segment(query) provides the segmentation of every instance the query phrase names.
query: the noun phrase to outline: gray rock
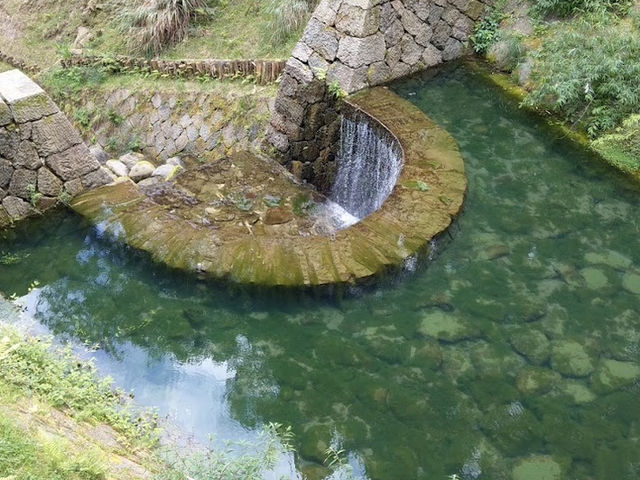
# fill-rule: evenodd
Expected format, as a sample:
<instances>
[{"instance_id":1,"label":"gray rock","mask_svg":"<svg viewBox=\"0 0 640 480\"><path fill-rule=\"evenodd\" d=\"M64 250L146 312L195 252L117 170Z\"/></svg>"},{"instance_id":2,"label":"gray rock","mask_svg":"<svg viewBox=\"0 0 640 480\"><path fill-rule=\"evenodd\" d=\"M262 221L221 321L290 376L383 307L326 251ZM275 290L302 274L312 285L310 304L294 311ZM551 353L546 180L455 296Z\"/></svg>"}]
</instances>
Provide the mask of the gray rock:
<instances>
[{"instance_id":1,"label":"gray rock","mask_svg":"<svg viewBox=\"0 0 640 480\"><path fill-rule=\"evenodd\" d=\"M166 181L172 179L176 175L184 169L182 167L168 164L164 164L156 168L152 173L152 177L159 177Z\"/></svg>"},{"instance_id":2,"label":"gray rock","mask_svg":"<svg viewBox=\"0 0 640 480\"><path fill-rule=\"evenodd\" d=\"M57 113L33 123L32 139L40 156L44 157L61 152L81 143L82 139L67 119L62 113ZM85 145L86 152L89 156L90 154Z\"/></svg>"},{"instance_id":3,"label":"gray rock","mask_svg":"<svg viewBox=\"0 0 640 480\"><path fill-rule=\"evenodd\" d=\"M136 152L130 152L119 157L119 161L126 165L129 170L133 168L137 163L144 159L144 155Z\"/></svg>"},{"instance_id":4,"label":"gray rock","mask_svg":"<svg viewBox=\"0 0 640 480\"><path fill-rule=\"evenodd\" d=\"M180 152L183 151L188 144L189 143L189 139L187 135L186 131L183 131L179 137L175 140L175 144L176 152Z\"/></svg>"},{"instance_id":5,"label":"gray rock","mask_svg":"<svg viewBox=\"0 0 640 480\"><path fill-rule=\"evenodd\" d=\"M442 53L442 57L444 61L449 61L458 58L464 54L464 47L462 43L454 38L449 38L444 49Z\"/></svg>"},{"instance_id":6,"label":"gray rock","mask_svg":"<svg viewBox=\"0 0 640 480\"><path fill-rule=\"evenodd\" d=\"M418 45L413 39L410 35L406 34L402 39L400 44L402 49L401 61L408 65L414 65L419 62L423 53L423 48Z\"/></svg>"},{"instance_id":7,"label":"gray rock","mask_svg":"<svg viewBox=\"0 0 640 480\"><path fill-rule=\"evenodd\" d=\"M384 30L384 35L387 48L391 47L399 43L405 33L404 27L399 19L395 19L392 24L388 28Z\"/></svg>"},{"instance_id":8,"label":"gray rock","mask_svg":"<svg viewBox=\"0 0 640 480\"><path fill-rule=\"evenodd\" d=\"M80 178L78 178L65 182L63 187L65 192L69 194L72 198L84 191L84 186L83 188L82 182Z\"/></svg>"},{"instance_id":9,"label":"gray rock","mask_svg":"<svg viewBox=\"0 0 640 480\"><path fill-rule=\"evenodd\" d=\"M335 22L336 30L349 36L362 37L370 36L379 30L381 17L381 11L379 6L371 6L363 7L351 5L344 1L337 14Z\"/></svg>"},{"instance_id":10,"label":"gray rock","mask_svg":"<svg viewBox=\"0 0 640 480\"><path fill-rule=\"evenodd\" d=\"M328 27L318 20L312 18L306 28L302 40L308 47L323 57L328 61L334 61L338 47L338 43L337 34L334 29Z\"/></svg>"},{"instance_id":11,"label":"gray rock","mask_svg":"<svg viewBox=\"0 0 640 480\"><path fill-rule=\"evenodd\" d=\"M421 33L425 26L422 20L415 15L412 11L408 9L404 9L401 15L401 21L404 28L409 34L415 37Z\"/></svg>"},{"instance_id":12,"label":"gray rock","mask_svg":"<svg viewBox=\"0 0 640 480\"><path fill-rule=\"evenodd\" d=\"M378 62L369 66L367 71L367 75L368 83L372 86L381 84L386 82L391 79L391 70L389 66L384 62Z\"/></svg>"},{"instance_id":13,"label":"gray rock","mask_svg":"<svg viewBox=\"0 0 640 480\"><path fill-rule=\"evenodd\" d=\"M176 156L177 157L172 157L166 160L166 162L165 162L167 165L178 166L182 168L186 168L181 158Z\"/></svg>"},{"instance_id":14,"label":"gray rock","mask_svg":"<svg viewBox=\"0 0 640 480\"><path fill-rule=\"evenodd\" d=\"M63 182L57 177L46 167L43 167L38 170L37 175L37 188L39 192L45 195L52 197L57 197L60 193L63 186Z\"/></svg>"},{"instance_id":15,"label":"gray rock","mask_svg":"<svg viewBox=\"0 0 640 480\"><path fill-rule=\"evenodd\" d=\"M9 184L14 171L14 168L11 162L3 158L0 158L0 188L6 188Z\"/></svg>"},{"instance_id":16,"label":"gray rock","mask_svg":"<svg viewBox=\"0 0 640 480\"><path fill-rule=\"evenodd\" d=\"M80 177L99 168L100 165L90 152L88 148L85 144L81 143L62 152L51 155L46 159L45 164L60 178L65 181Z\"/></svg>"},{"instance_id":17,"label":"gray rock","mask_svg":"<svg viewBox=\"0 0 640 480\"><path fill-rule=\"evenodd\" d=\"M2 205L12 220L17 220L23 218L27 216L31 213L31 207L29 203L20 198L13 196L6 196L2 201Z\"/></svg>"},{"instance_id":18,"label":"gray rock","mask_svg":"<svg viewBox=\"0 0 640 480\"><path fill-rule=\"evenodd\" d=\"M124 177L128 176L129 172L129 168L125 164L119 160L111 159L106 162L105 166L114 173L117 177Z\"/></svg>"},{"instance_id":19,"label":"gray rock","mask_svg":"<svg viewBox=\"0 0 640 480\"><path fill-rule=\"evenodd\" d=\"M14 158L16 151L20 141L20 136L18 131L10 125L10 126L6 128L0 127L0 156L6 158L10 160Z\"/></svg>"},{"instance_id":20,"label":"gray rock","mask_svg":"<svg viewBox=\"0 0 640 480\"><path fill-rule=\"evenodd\" d=\"M0 188L0 200L1 200L6 197L7 193L4 189ZM2 223L0 220L0 225L1 227Z\"/></svg>"},{"instance_id":21,"label":"gray rock","mask_svg":"<svg viewBox=\"0 0 640 480\"><path fill-rule=\"evenodd\" d=\"M292 56L301 61L306 63L313 52L313 50L303 42L298 42L292 53Z\"/></svg>"},{"instance_id":22,"label":"gray rock","mask_svg":"<svg viewBox=\"0 0 640 480\"><path fill-rule=\"evenodd\" d=\"M44 93L19 100L10 106L16 123L25 123L41 119L46 116L59 112L58 108L52 100Z\"/></svg>"},{"instance_id":23,"label":"gray rock","mask_svg":"<svg viewBox=\"0 0 640 480\"><path fill-rule=\"evenodd\" d=\"M162 177L158 176L154 176L156 177L150 177L142 180L137 184L141 187L147 187L159 184L161 181L162 183Z\"/></svg>"},{"instance_id":24,"label":"gray rock","mask_svg":"<svg viewBox=\"0 0 640 480\"><path fill-rule=\"evenodd\" d=\"M442 54L437 48L432 45L428 45L425 49L422 56L422 62L426 68L428 68L442 63Z\"/></svg>"},{"instance_id":25,"label":"gray rock","mask_svg":"<svg viewBox=\"0 0 640 480\"><path fill-rule=\"evenodd\" d=\"M37 172L23 168L19 168L15 170L8 188L8 194L22 198L26 200L30 201L32 196L35 194L37 181Z\"/></svg>"},{"instance_id":26,"label":"gray rock","mask_svg":"<svg viewBox=\"0 0 640 480\"><path fill-rule=\"evenodd\" d=\"M14 160L14 165L17 167L22 167L33 170L38 169L43 163L36 150L32 142L26 140L21 142L16 152Z\"/></svg>"},{"instance_id":27,"label":"gray rock","mask_svg":"<svg viewBox=\"0 0 640 480\"><path fill-rule=\"evenodd\" d=\"M313 13L313 17L316 18L326 25L333 25L336 20L336 11L332 8L325 2L320 2Z\"/></svg>"},{"instance_id":28,"label":"gray rock","mask_svg":"<svg viewBox=\"0 0 640 480\"><path fill-rule=\"evenodd\" d=\"M367 66L363 66L357 69L354 69L345 65L339 61L335 61L331 66L327 74L327 81L330 83L337 82L347 93L351 93L366 87L367 85Z\"/></svg>"},{"instance_id":29,"label":"gray rock","mask_svg":"<svg viewBox=\"0 0 640 480\"><path fill-rule=\"evenodd\" d=\"M103 165L109 160L109 156L100 145L95 145L89 148L90 152L96 159L99 163Z\"/></svg>"},{"instance_id":30,"label":"gray rock","mask_svg":"<svg viewBox=\"0 0 640 480\"><path fill-rule=\"evenodd\" d=\"M151 100L151 101L154 108L158 109L162 104L162 98L160 94L159 93L155 93Z\"/></svg>"},{"instance_id":31,"label":"gray rock","mask_svg":"<svg viewBox=\"0 0 640 480\"><path fill-rule=\"evenodd\" d=\"M386 48L383 34L378 33L365 38L345 37L340 41L337 56L340 61L349 67L356 68L384 60Z\"/></svg>"},{"instance_id":32,"label":"gray rock","mask_svg":"<svg viewBox=\"0 0 640 480\"><path fill-rule=\"evenodd\" d=\"M133 181L138 182L143 179L150 177L153 173L155 169L154 165L148 161L142 160L135 164L131 169L129 173L129 176Z\"/></svg>"},{"instance_id":33,"label":"gray rock","mask_svg":"<svg viewBox=\"0 0 640 480\"><path fill-rule=\"evenodd\" d=\"M186 130L186 135L189 141L193 142L198 138L199 134L198 129L193 125L189 125Z\"/></svg>"},{"instance_id":34,"label":"gray rock","mask_svg":"<svg viewBox=\"0 0 640 480\"><path fill-rule=\"evenodd\" d=\"M9 108L0 97L0 126L4 126L12 122L13 120L13 116Z\"/></svg>"},{"instance_id":35,"label":"gray rock","mask_svg":"<svg viewBox=\"0 0 640 480\"><path fill-rule=\"evenodd\" d=\"M210 138L211 134L211 130L209 126L205 124L200 127L199 134L199 136L205 141L206 141Z\"/></svg>"},{"instance_id":36,"label":"gray rock","mask_svg":"<svg viewBox=\"0 0 640 480\"><path fill-rule=\"evenodd\" d=\"M32 130L32 123L28 122L26 123L20 124L18 127L20 138L21 141L28 140L31 138Z\"/></svg>"},{"instance_id":37,"label":"gray rock","mask_svg":"<svg viewBox=\"0 0 640 480\"><path fill-rule=\"evenodd\" d=\"M310 68L310 67L304 64L295 58L292 58L287 61L285 73L290 76L296 81L302 83L307 83L313 81L313 73Z\"/></svg>"},{"instance_id":38,"label":"gray rock","mask_svg":"<svg viewBox=\"0 0 640 480\"><path fill-rule=\"evenodd\" d=\"M431 42L434 46L441 50L445 48L449 39L452 29L450 26L443 22L441 22L435 25Z\"/></svg>"},{"instance_id":39,"label":"gray rock","mask_svg":"<svg viewBox=\"0 0 640 480\"><path fill-rule=\"evenodd\" d=\"M84 188L89 189L97 188L98 187L109 184L115 181L116 177L105 167L101 167L83 176L81 181Z\"/></svg>"},{"instance_id":40,"label":"gray rock","mask_svg":"<svg viewBox=\"0 0 640 480\"><path fill-rule=\"evenodd\" d=\"M94 36L90 29L84 26L80 26L77 31L76 37L72 45L72 48L77 49L81 49L85 47L89 42L93 40Z\"/></svg>"}]
</instances>

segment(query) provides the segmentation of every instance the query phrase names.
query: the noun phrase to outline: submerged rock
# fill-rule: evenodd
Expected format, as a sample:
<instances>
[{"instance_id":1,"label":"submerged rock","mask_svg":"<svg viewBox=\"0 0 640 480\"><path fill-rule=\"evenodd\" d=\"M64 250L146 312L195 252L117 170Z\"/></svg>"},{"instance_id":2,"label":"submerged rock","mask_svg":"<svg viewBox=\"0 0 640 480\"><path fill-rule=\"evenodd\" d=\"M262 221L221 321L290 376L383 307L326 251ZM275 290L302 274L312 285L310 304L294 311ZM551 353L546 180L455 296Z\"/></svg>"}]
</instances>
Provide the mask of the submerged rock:
<instances>
[{"instance_id":1,"label":"submerged rock","mask_svg":"<svg viewBox=\"0 0 640 480\"><path fill-rule=\"evenodd\" d=\"M547 361L549 357L551 348L550 343L546 336L542 332L526 328L519 330L510 337L510 342L516 352L526 357L533 365L541 365Z\"/></svg>"},{"instance_id":2,"label":"submerged rock","mask_svg":"<svg viewBox=\"0 0 640 480\"><path fill-rule=\"evenodd\" d=\"M573 400L575 404L583 404L588 403L595 400L596 396L587 386L582 383L578 381L573 380L569 380L564 382L561 388L562 392L570 396Z\"/></svg>"},{"instance_id":3,"label":"submerged rock","mask_svg":"<svg viewBox=\"0 0 640 480\"><path fill-rule=\"evenodd\" d=\"M522 370L518 376L516 382L517 387L520 392L525 395L539 395L549 392L560 381L561 377L558 373L546 368L530 367Z\"/></svg>"},{"instance_id":4,"label":"submerged rock","mask_svg":"<svg viewBox=\"0 0 640 480\"><path fill-rule=\"evenodd\" d=\"M624 289L633 294L640 295L640 274L632 272L626 272L622 279L622 284Z\"/></svg>"},{"instance_id":5,"label":"submerged rock","mask_svg":"<svg viewBox=\"0 0 640 480\"><path fill-rule=\"evenodd\" d=\"M601 252L590 252L585 255L585 259L588 263L606 265L615 269L626 269L631 265L632 260L618 252L611 250L606 250Z\"/></svg>"},{"instance_id":6,"label":"submerged rock","mask_svg":"<svg viewBox=\"0 0 640 480\"><path fill-rule=\"evenodd\" d=\"M467 321L457 316L440 311L436 311L424 316L418 328L419 333L427 337L432 337L445 342L457 342L462 340L471 338L475 335L475 331Z\"/></svg>"},{"instance_id":7,"label":"submerged rock","mask_svg":"<svg viewBox=\"0 0 640 480\"><path fill-rule=\"evenodd\" d=\"M589 267L582 270L581 273L585 281L587 288L594 290L599 290L605 287L609 284L608 278L602 270L593 267Z\"/></svg>"},{"instance_id":8,"label":"submerged rock","mask_svg":"<svg viewBox=\"0 0 640 480\"><path fill-rule=\"evenodd\" d=\"M635 381L640 379L640 366L633 362L625 362L609 359L604 359L600 364L592 377L592 384L595 390L604 393L612 391L633 384Z\"/></svg>"},{"instance_id":9,"label":"submerged rock","mask_svg":"<svg viewBox=\"0 0 640 480\"><path fill-rule=\"evenodd\" d=\"M552 368L565 376L574 377L585 377L592 373L594 369L593 362L582 345L574 341L561 341L552 346L551 359Z\"/></svg>"},{"instance_id":10,"label":"submerged rock","mask_svg":"<svg viewBox=\"0 0 640 480\"><path fill-rule=\"evenodd\" d=\"M562 467L550 456L532 456L532 457L521 460L517 463L513 470L513 480L561 480L562 476Z\"/></svg>"}]
</instances>

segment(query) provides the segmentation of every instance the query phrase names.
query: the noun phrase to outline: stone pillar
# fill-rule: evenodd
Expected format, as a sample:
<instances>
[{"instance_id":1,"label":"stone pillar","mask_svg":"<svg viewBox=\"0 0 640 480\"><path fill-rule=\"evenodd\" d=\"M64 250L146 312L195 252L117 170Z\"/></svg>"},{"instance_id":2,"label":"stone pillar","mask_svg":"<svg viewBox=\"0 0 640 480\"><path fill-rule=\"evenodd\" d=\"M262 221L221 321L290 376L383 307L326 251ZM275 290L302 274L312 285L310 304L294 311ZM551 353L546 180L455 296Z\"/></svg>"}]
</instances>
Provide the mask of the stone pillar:
<instances>
[{"instance_id":1,"label":"stone pillar","mask_svg":"<svg viewBox=\"0 0 640 480\"><path fill-rule=\"evenodd\" d=\"M333 163L339 130L339 97L372 86L382 84L459 57L467 53L466 44L476 22L494 0L322 0L314 12L284 71L267 136L269 142L279 154L283 163L302 172L303 178L314 183L322 190L326 190L333 180Z\"/></svg>"},{"instance_id":2,"label":"stone pillar","mask_svg":"<svg viewBox=\"0 0 640 480\"><path fill-rule=\"evenodd\" d=\"M112 178L93 156L69 121L45 92L28 77L18 70L12 70L0 74L0 227L13 221L27 216L37 210L42 211L56 204L60 199L69 200L82 191L111 182Z\"/></svg>"}]
</instances>

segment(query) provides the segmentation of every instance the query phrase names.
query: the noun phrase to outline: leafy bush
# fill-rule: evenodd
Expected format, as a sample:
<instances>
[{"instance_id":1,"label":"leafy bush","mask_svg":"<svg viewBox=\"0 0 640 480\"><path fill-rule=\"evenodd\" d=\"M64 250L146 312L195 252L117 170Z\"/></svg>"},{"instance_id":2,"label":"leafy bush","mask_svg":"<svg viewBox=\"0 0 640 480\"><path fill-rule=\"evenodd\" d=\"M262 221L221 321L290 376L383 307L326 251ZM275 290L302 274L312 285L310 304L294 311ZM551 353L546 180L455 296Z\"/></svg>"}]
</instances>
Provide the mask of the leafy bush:
<instances>
[{"instance_id":1,"label":"leafy bush","mask_svg":"<svg viewBox=\"0 0 640 480\"><path fill-rule=\"evenodd\" d=\"M279 44L283 43L293 34L299 31L306 23L317 3L317 0L270 0L266 7L266 13L270 18L268 33L270 40L273 44Z\"/></svg>"},{"instance_id":2,"label":"leafy bush","mask_svg":"<svg viewBox=\"0 0 640 480\"><path fill-rule=\"evenodd\" d=\"M629 116L617 130L613 133L599 138L592 143L594 149L600 153L612 163L623 170L635 173L640 173L640 115L637 114Z\"/></svg>"},{"instance_id":3,"label":"leafy bush","mask_svg":"<svg viewBox=\"0 0 640 480\"><path fill-rule=\"evenodd\" d=\"M535 0L533 6L534 12L544 16L555 15L562 17L567 17L582 12L597 12L610 11L621 14L626 13L633 3L633 0Z\"/></svg>"},{"instance_id":4,"label":"leafy bush","mask_svg":"<svg viewBox=\"0 0 640 480\"><path fill-rule=\"evenodd\" d=\"M477 53L485 53L500 37L500 32L499 30L500 24L505 17L504 9L505 1L499 0L494 6L476 25L473 33L470 37L474 51Z\"/></svg>"},{"instance_id":5,"label":"leafy bush","mask_svg":"<svg viewBox=\"0 0 640 480\"><path fill-rule=\"evenodd\" d=\"M640 91L637 86L640 75L640 32L630 24L619 22L610 15L603 14L595 18L589 16L573 21L571 25L552 33L536 56L536 70L533 76L535 87L525 100L525 104L542 109L550 109L563 116L567 120L584 128L590 136L594 137L611 130L632 113L640 112Z\"/></svg>"},{"instance_id":6,"label":"leafy bush","mask_svg":"<svg viewBox=\"0 0 640 480\"><path fill-rule=\"evenodd\" d=\"M145 0L142 4L125 7L121 15L121 28L128 36L128 45L132 51L148 54L156 54L163 49L180 41L187 36L191 21L199 14L208 13L207 0Z\"/></svg>"}]
</instances>

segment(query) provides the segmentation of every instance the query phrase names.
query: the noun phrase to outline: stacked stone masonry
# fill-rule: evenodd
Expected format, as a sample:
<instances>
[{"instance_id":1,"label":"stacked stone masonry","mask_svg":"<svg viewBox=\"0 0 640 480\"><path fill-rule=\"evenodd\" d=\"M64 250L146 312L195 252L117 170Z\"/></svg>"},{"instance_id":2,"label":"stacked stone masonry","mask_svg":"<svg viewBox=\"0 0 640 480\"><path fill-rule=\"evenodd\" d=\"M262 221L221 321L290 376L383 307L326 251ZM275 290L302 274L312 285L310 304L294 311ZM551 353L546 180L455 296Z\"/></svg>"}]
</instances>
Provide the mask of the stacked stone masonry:
<instances>
[{"instance_id":1,"label":"stacked stone masonry","mask_svg":"<svg viewBox=\"0 0 640 480\"><path fill-rule=\"evenodd\" d=\"M38 85L17 69L0 74L0 227L38 211L46 210L57 203L60 199L69 200L83 191L109 183L113 179L91 154L79 135L55 104Z\"/></svg>"},{"instance_id":2,"label":"stacked stone masonry","mask_svg":"<svg viewBox=\"0 0 640 480\"><path fill-rule=\"evenodd\" d=\"M494 0L321 0L285 68L268 131L268 142L280 153L283 162L304 178L313 182L320 188L326 190L332 183L340 118L335 97L388 82L462 56L467 53L466 44L477 22Z\"/></svg>"}]
</instances>

